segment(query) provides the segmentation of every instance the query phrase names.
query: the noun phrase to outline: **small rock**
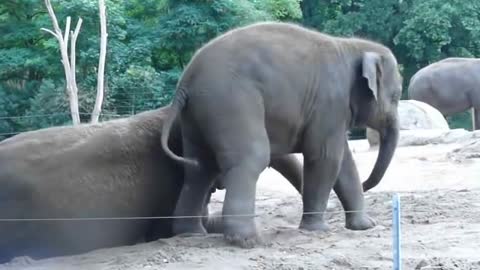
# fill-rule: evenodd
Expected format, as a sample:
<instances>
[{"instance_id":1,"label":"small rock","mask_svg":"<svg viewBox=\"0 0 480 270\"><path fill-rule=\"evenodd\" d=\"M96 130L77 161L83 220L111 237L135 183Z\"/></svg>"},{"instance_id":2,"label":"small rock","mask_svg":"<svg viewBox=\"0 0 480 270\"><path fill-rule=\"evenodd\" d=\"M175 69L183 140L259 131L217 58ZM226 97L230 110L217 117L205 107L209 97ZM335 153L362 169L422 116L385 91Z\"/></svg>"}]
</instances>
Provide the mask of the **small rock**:
<instances>
[{"instance_id":1,"label":"small rock","mask_svg":"<svg viewBox=\"0 0 480 270\"><path fill-rule=\"evenodd\" d=\"M422 270L424 268L429 266L428 262L425 260L423 258L415 268L415 270Z\"/></svg>"}]
</instances>

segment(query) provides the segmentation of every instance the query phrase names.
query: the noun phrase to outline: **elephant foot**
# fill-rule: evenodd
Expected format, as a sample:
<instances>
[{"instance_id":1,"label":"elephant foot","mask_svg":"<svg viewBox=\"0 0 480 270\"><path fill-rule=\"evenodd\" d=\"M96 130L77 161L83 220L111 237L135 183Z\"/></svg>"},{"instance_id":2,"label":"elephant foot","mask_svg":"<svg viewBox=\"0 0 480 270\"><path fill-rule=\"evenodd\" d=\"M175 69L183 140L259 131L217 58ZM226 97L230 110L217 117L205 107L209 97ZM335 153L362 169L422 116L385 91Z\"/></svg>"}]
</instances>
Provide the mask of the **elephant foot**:
<instances>
[{"instance_id":1,"label":"elephant foot","mask_svg":"<svg viewBox=\"0 0 480 270\"><path fill-rule=\"evenodd\" d=\"M325 232L329 230L329 226L327 225L323 219L312 219L303 217L299 227L299 229L301 229L309 231L314 231Z\"/></svg>"},{"instance_id":2,"label":"elephant foot","mask_svg":"<svg viewBox=\"0 0 480 270\"><path fill-rule=\"evenodd\" d=\"M173 234L176 235L205 235L208 233L207 232L204 226L202 225L201 220L186 220L178 219L180 220L175 220L173 223Z\"/></svg>"},{"instance_id":3,"label":"elephant foot","mask_svg":"<svg viewBox=\"0 0 480 270\"><path fill-rule=\"evenodd\" d=\"M209 216L205 223L204 224L208 233L223 233L224 229L223 228L223 217L221 216L221 212L217 212L219 213L215 213L213 216Z\"/></svg>"},{"instance_id":4,"label":"elephant foot","mask_svg":"<svg viewBox=\"0 0 480 270\"><path fill-rule=\"evenodd\" d=\"M223 227L224 232L224 236L227 242L233 245L243 248L249 248L247 249L253 248L257 245L262 243L262 241L258 235L255 223L253 220L249 221L241 221L241 222L229 220L224 219L225 223Z\"/></svg>"},{"instance_id":5,"label":"elephant foot","mask_svg":"<svg viewBox=\"0 0 480 270\"><path fill-rule=\"evenodd\" d=\"M376 224L375 220L371 218L365 213L358 213L355 215L350 215L346 217L346 228L352 230L367 230L372 228L376 226Z\"/></svg>"}]
</instances>

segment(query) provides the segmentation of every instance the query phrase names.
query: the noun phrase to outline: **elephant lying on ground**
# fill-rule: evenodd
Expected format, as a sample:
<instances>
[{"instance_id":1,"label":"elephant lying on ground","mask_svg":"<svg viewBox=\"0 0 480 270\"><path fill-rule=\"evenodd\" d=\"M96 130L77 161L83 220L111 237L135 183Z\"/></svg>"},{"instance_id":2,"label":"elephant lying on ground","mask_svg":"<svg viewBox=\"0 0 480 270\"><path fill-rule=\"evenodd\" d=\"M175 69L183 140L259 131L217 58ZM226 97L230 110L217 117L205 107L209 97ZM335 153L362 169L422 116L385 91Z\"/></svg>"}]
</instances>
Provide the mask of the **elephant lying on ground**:
<instances>
[{"instance_id":1,"label":"elephant lying on ground","mask_svg":"<svg viewBox=\"0 0 480 270\"><path fill-rule=\"evenodd\" d=\"M126 118L94 125L88 124L77 126L56 127L23 133L0 142L0 219L126 217L171 216L183 183L183 168L164 154L160 144L161 130L168 106ZM29 256L33 258L41 258L81 253L100 248L133 244L143 241L172 236L170 219L147 220L34 221L0 221L0 263L17 256ZM301 191L302 180L301 163L293 156L285 156L272 161L272 166L289 179L296 188ZM175 123L169 145L176 151L182 152L180 127ZM217 222L212 222L212 230L218 230Z\"/></svg>"},{"instance_id":2,"label":"elephant lying on ground","mask_svg":"<svg viewBox=\"0 0 480 270\"><path fill-rule=\"evenodd\" d=\"M186 164L185 182L175 210L175 216L197 216L203 211L201 206L213 184L212 175L219 175L227 190L223 207L224 234L228 242L244 247L253 247L259 240L254 219L256 181L272 158L292 153L302 153L304 157L303 215L300 228L311 230L327 230L324 216L330 191L336 185L355 194L357 199L353 204L344 205L345 210L358 212L347 214L346 227L356 230L372 228L373 224L364 211L361 183L336 181L343 171L356 171L353 160L342 170L342 162L352 159L345 134L350 128L368 126L380 132L380 149L373 171L364 185L364 191L372 188L381 180L395 152L399 134L397 108L401 93L402 80L399 73L396 59L388 48L375 42L353 38L338 38L313 31L294 24L263 22L234 29L214 39L197 51L184 71L178 83L171 113L163 126L162 139L163 150L173 159ZM180 114L182 120L183 158L172 152L167 145L170 125ZM199 218L173 220L174 233L206 233Z\"/></svg>"},{"instance_id":3,"label":"elephant lying on ground","mask_svg":"<svg viewBox=\"0 0 480 270\"><path fill-rule=\"evenodd\" d=\"M412 99L424 102L434 107L446 116L472 109L472 122L474 130L480 129L480 59L470 58L447 58L431 64L421 69L411 78L408 90L408 97Z\"/></svg>"}]
</instances>

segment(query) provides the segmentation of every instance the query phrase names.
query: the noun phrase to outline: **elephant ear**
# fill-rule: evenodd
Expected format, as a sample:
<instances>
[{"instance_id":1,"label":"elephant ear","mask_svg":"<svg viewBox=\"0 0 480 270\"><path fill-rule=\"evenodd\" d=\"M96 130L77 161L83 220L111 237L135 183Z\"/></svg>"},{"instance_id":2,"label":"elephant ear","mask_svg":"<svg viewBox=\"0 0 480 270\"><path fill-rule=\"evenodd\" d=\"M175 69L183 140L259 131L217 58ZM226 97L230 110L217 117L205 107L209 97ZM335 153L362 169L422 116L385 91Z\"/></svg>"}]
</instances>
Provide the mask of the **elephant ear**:
<instances>
[{"instance_id":1,"label":"elephant ear","mask_svg":"<svg viewBox=\"0 0 480 270\"><path fill-rule=\"evenodd\" d=\"M378 100L378 95L379 81L381 74L381 57L378 53L372 52L366 52L363 54L362 69L362 76L367 79L369 88L372 92L374 96L375 100Z\"/></svg>"}]
</instances>

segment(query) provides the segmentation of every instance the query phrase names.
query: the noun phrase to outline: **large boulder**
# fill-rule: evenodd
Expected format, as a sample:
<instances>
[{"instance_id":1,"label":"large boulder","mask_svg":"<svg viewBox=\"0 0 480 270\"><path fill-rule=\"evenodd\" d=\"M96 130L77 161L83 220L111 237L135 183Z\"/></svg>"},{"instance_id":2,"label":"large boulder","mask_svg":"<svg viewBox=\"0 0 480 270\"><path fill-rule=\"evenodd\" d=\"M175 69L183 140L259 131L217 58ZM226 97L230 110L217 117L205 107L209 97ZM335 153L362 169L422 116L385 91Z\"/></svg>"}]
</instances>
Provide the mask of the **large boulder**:
<instances>
[{"instance_id":1,"label":"large boulder","mask_svg":"<svg viewBox=\"0 0 480 270\"><path fill-rule=\"evenodd\" d=\"M443 116L438 110L426 103L414 100L400 100L398 108L400 132L400 140L402 140L402 130L427 130L448 131L449 127L447 122ZM379 143L379 134L374 130L367 127L366 136L371 147L376 147Z\"/></svg>"}]
</instances>

